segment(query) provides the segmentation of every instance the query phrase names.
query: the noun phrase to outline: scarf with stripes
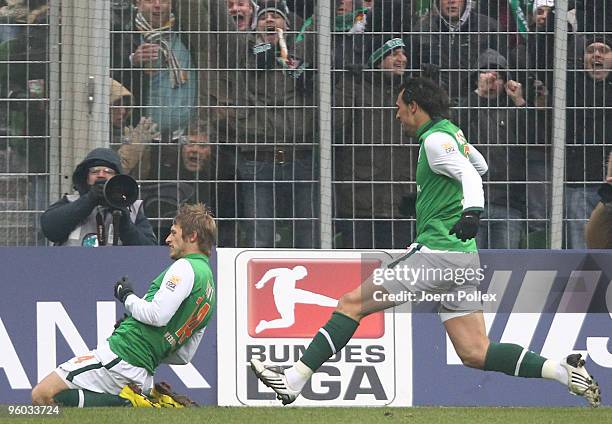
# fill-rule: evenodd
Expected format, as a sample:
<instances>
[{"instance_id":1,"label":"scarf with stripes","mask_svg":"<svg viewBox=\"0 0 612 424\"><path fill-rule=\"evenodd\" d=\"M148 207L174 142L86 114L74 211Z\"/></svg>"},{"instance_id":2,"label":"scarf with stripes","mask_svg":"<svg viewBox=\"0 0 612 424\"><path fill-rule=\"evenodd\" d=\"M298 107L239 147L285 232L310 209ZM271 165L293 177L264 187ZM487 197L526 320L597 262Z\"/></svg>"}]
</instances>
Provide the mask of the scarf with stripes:
<instances>
[{"instance_id":1,"label":"scarf with stripes","mask_svg":"<svg viewBox=\"0 0 612 424\"><path fill-rule=\"evenodd\" d=\"M138 12L135 18L135 27L141 32L143 37L146 42L160 45L160 49L164 57L169 69L172 85L172 89L187 82L188 76L186 72L181 67L170 45L170 37L167 36L174 25L175 21L175 17L172 13L168 22L160 28L153 28L142 14Z\"/></svg>"}]
</instances>

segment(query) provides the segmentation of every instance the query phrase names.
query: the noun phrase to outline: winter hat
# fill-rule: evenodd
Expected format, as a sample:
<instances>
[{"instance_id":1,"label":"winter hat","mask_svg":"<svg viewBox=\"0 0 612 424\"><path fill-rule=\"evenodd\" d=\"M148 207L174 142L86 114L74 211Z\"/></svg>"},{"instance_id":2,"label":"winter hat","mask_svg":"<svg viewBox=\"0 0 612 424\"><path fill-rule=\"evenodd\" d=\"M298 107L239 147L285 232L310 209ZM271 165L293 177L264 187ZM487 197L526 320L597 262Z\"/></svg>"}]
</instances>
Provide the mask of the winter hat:
<instances>
[{"instance_id":1,"label":"winter hat","mask_svg":"<svg viewBox=\"0 0 612 424\"><path fill-rule=\"evenodd\" d=\"M371 54L368 61L368 65L372 68L374 68L378 62L384 59L388 55L398 48L404 48L406 45L402 38L392 38L387 41L378 48L375 49ZM378 45L374 39L372 43L374 49L374 46Z\"/></svg>"},{"instance_id":2,"label":"winter hat","mask_svg":"<svg viewBox=\"0 0 612 424\"><path fill-rule=\"evenodd\" d=\"M610 47L612 47L612 37L608 36L604 34L590 34L585 36L585 47L587 47L592 44L597 43L601 43L606 45Z\"/></svg>"},{"instance_id":3,"label":"winter hat","mask_svg":"<svg viewBox=\"0 0 612 424\"><path fill-rule=\"evenodd\" d=\"M89 187L87 183L87 179L88 169L95 166L104 166L114 169L118 174L122 174L123 170L121 166L121 160L117 152L109 148L97 148L88 153L88 154L82 162L78 164L72 176L73 187L78 190L81 195L88 191Z\"/></svg>"},{"instance_id":4,"label":"winter hat","mask_svg":"<svg viewBox=\"0 0 612 424\"><path fill-rule=\"evenodd\" d=\"M117 165L109 161L101 159L95 159L93 160L92 160L87 163L87 167L88 169L93 167L102 166L113 169L115 172L119 173L119 169L118 169Z\"/></svg>"},{"instance_id":5,"label":"winter hat","mask_svg":"<svg viewBox=\"0 0 612 424\"><path fill-rule=\"evenodd\" d=\"M549 7L553 8L554 6L554 0L535 0L533 3L533 13L535 13L539 7Z\"/></svg>"},{"instance_id":6,"label":"winter hat","mask_svg":"<svg viewBox=\"0 0 612 424\"><path fill-rule=\"evenodd\" d=\"M132 101L133 96L131 92L119 82L111 78L110 99L110 104L112 105L116 102L121 101L121 105L130 105Z\"/></svg>"},{"instance_id":7,"label":"winter hat","mask_svg":"<svg viewBox=\"0 0 612 424\"><path fill-rule=\"evenodd\" d=\"M469 77L469 82L473 87L477 87L480 73L488 71L496 70L499 76L506 82L513 78L508 69L508 64L507 60L504 56L494 49L487 49L479 55L477 65L478 69L473 72Z\"/></svg>"},{"instance_id":8,"label":"winter hat","mask_svg":"<svg viewBox=\"0 0 612 424\"><path fill-rule=\"evenodd\" d=\"M259 0L257 3L257 18L259 19L260 16L268 12L274 12L280 14L284 19L287 24L289 24L289 10L286 4L285 0Z\"/></svg>"}]
</instances>

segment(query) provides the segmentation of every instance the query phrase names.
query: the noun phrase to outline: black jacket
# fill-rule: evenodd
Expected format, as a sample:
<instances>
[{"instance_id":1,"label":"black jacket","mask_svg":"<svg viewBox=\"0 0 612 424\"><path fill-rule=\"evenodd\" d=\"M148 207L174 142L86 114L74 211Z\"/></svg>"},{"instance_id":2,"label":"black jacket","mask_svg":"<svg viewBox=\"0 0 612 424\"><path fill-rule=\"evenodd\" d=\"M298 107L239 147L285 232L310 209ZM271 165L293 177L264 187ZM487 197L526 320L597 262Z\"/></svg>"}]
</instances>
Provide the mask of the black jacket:
<instances>
[{"instance_id":1,"label":"black jacket","mask_svg":"<svg viewBox=\"0 0 612 424\"><path fill-rule=\"evenodd\" d=\"M75 169L72 179L75 188L79 193L77 200L71 201L65 196L46 210L41 217L41 224L44 235L51 241L58 245L65 243L72 232L87 219L98 204L90 194L87 179L88 168L97 161L103 161L116 170L119 174L123 173L118 154L110 149L98 148L91 151L86 157ZM119 230L122 245L156 245L157 241L151 226L142 209L140 207L137 212L135 222L132 222L128 213L122 214Z\"/></svg>"},{"instance_id":2,"label":"black jacket","mask_svg":"<svg viewBox=\"0 0 612 424\"><path fill-rule=\"evenodd\" d=\"M610 136L612 132L612 76L608 75L608 79L596 81L584 71L568 72L566 141L567 145L566 154L566 180L571 181L595 181L600 182L604 180L604 169L609 149Z\"/></svg>"},{"instance_id":3,"label":"black jacket","mask_svg":"<svg viewBox=\"0 0 612 424\"><path fill-rule=\"evenodd\" d=\"M459 107L454 112L456 121L471 144L475 145L485 158L489 166L489 171L483 179L485 183L485 192L488 203L503 206L508 206L520 211L524 209L525 184L508 184L512 182L527 181L526 166L528 146L536 142L536 125L544 119L538 113L526 105L517 107L504 89L497 98L480 97L475 90L478 86L479 73L485 70L496 69L506 82L512 77L508 70L506 59L496 51L489 49L482 53L478 60L478 69L471 74L469 95L460 100Z\"/></svg>"},{"instance_id":4,"label":"black jacket","mask_svg":"<svg viewBox=\"0 0 612 424\"><path fill-rule=\"evenodd\" d=\"M401 198L413 189L409 183L414 179L419 146L402 131L401 125L395 117L396 111L395 101L402 81L401 77L388 78L384 73L369 70L353 75L344 75L335 86L335 105L333 117L335 130L334 139L334 167L335 181L334 188L336 196L335 207L336 216L342 218L388 218L399 217L398 205Z\"/></svg>"},{"instance_id":5,"label":"black jacket","mask_svg":"<svg viewBox=\"0 0 612 424\"><path fill-rule=\"evenodd\" d=\"M413 29L420 34L414 36L412 50L418 63L429 63L439 66L441 71L439 75L441 83L455 103L460 95L465 95L463 83L468 69L474 68L481 53L489 48L501 52L507 51L507 43L504 35L498 33L499 29L497 21L478 13L472 9L472 0L466 0L461 19L453 23L443 16L438 8L439 0L432 1L430 13L421 17L415 22Z\"/></svg>"}]
</instances>

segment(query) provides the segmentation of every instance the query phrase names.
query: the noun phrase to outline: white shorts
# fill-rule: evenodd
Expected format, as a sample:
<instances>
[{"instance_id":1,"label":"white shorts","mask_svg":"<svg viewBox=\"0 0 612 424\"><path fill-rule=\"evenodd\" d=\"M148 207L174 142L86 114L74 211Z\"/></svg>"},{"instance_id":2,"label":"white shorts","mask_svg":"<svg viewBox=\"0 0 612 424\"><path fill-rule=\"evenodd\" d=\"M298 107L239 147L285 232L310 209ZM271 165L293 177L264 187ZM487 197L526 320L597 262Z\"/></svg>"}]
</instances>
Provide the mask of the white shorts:
<instances>
[{"instance_id":1,"label":"white shorts","mask_svg":"<svg viewBox=\"0 0 612 424\"><path fill-rule=\"evenodd\" d=\"M438 313L442 322L452 318L463 316L483 309L481 301L467 300L475 297L480 281L479 274L481 272L478 252L452 252L432 250L423 245L414 242L407 251L392 261L387 267L392 268L405 268L395 275L406 277L386 280L383 284L388 293L396 294L407 291L416 294L417 299L421 298L421 293L444 295L439 303ZM413 270L417 273L408 272ZM404 302L400 301L398 305Z\"/></svg>"},{"instance_id":2,"label":"white shorts","mask_svg":"<svg viewBox=\"0 0 612 424\"><path fill-rule=\"evenodd\" d=\"M143 391L147 392L153 387L153 377L146 369L133 366L121 359L111 351L108 342L104 340L96 349L61 364L54 371L63 379L70 389L83 389L99 393L105 393L118 395L127 384L137 384Z\"/></svg>"}]
</instances>

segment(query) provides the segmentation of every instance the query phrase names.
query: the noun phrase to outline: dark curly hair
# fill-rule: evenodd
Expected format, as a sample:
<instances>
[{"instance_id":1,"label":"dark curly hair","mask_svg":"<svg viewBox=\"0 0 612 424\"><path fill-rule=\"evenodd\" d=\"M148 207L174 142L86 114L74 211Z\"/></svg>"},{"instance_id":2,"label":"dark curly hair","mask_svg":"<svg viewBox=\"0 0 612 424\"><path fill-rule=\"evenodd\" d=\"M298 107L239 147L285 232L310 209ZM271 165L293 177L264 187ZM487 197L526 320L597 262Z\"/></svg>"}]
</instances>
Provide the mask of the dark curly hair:
<instances>
[{"instance_id":1,"label":"dark curly hair","mask_svg":"<svg viewBox=\"0 0 612 424\"><path fill-rule=\"evenodd\" d=\"M432 80L424 77L411 78L404 82L400 88L402 92L401 100L407 105L413 101L417 103L423 110L429 114L431 118L447 118L450 116L449 109L449 97L445 90Z\"/></svg>"}]
</instances>

